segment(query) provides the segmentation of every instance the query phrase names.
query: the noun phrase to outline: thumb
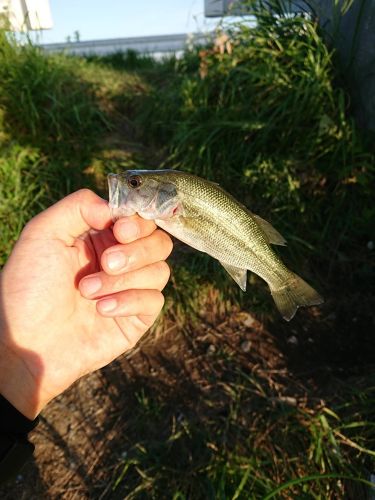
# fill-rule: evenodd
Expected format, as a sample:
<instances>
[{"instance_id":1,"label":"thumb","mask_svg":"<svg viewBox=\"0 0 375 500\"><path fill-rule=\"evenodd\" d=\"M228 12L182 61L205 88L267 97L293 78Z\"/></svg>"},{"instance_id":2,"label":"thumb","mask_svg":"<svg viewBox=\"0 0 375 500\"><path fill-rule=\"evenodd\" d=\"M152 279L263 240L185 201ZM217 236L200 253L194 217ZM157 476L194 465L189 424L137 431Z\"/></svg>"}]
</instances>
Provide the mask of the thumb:
<instances>
[{"instance_id":1,"label":"thumb","mask_svg":"<svg viewBox=\"0 0 375 500\"><path fill-rule=\"evenodd\" d=\"M108 203L93 192L88 189L82 189L67 196L32 219L26 227L23 236L35 238L35 230L42 239L55 238L62 240L68 245L72 245L75 239L90 229L101 230L108 226L112 223L110 211Z\"/></svg>"}]
</instances>

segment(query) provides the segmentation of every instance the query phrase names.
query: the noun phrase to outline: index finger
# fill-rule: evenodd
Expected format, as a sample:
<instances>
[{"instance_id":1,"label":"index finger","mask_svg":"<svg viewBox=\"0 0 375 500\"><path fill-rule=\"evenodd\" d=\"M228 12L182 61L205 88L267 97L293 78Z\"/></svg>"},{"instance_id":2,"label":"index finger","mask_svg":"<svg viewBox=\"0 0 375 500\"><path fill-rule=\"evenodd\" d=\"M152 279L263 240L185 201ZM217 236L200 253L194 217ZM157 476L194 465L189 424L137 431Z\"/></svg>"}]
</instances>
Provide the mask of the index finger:
<instances>
[{"instance_id":1,"label":"index finger","mask_svg":"<svg viewBox=\"0 0 375 500\"><path fill-rule=\"evenodd\" d=\"M117 241L122 244L129 243L141 238L146 237L150 235L154 232L156 228L156 224L152 220L148 220L141 218L138 214L130 216L121 218L116 221L113 227L113 233Z\"/></svg>"}]
</instances>

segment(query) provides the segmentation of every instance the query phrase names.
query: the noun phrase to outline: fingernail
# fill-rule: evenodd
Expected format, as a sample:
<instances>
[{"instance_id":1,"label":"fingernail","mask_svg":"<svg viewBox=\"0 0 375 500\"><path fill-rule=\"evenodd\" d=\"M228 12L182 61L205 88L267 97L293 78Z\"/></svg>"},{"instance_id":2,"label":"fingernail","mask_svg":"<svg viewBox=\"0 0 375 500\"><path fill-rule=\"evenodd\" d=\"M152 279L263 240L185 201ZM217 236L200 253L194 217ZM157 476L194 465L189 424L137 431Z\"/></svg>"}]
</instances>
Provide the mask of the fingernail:
<instances>
[{"instance_id":1,"label":"fingernail","mask_svg":"<svg viewBox=\"0 0 375 500\"><path fill-rule=\"evenodd\" d=\"M96 277L89 277L91 278L86 278L81 282L80 286L81 290L84 295L91 295L95 293L102 287L102 283L100 278Z\"/></svg>"},{"instance_id":2,"label":"fingernail","mask_svg":"<svg viewBox=\"0 0 375 500\"><path fill-rule=\"evenodd\" d=\"M99 301L98 304L98 306L101 312L110 312L117 308L117 300L113 298L107 298L109 299L104 299Z\"/></svg>"},{"instance_id":3,"label":"fingernail","mask_svg":"<svg viewBox=\"0 0 375 500\"><path fill-rule=\"evenodd\" d=\"M127 263L127 258L122 252L114 251L115 252L108 253L106 257L108 268L113 271L123 269Z\"/></svg>"},{"instance_id":4,"label":"fingernail","mask_svg":"<svg viewBox=\"0 0 375 500\"><path fill-rule=\"evenodd\" d=\"M140 234L140 230L139 225L132 221L125 221L120 224L120 232L123 238L127 240L137 239Z\"/></svg>"}]
</instances>

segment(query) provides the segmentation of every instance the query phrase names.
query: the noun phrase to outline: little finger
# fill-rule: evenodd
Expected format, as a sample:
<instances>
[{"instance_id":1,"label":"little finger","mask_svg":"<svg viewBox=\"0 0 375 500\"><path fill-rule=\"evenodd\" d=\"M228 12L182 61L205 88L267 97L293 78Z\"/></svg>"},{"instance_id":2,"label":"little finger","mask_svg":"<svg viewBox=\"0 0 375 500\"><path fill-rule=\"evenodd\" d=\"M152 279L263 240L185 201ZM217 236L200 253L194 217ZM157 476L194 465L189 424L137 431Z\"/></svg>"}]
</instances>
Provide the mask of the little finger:
<instances>
[{"instance_id":1,"label":"little finger","mask_svg":"<svg viewBox=\"0 0 375 500\"><path fill-rule=\"evenodd\" d=\"M139 290L133 289L120 292L111 296L107 296L99 300L96 305L98 313L105 317L123 317L143 315L148 316L153 316L158 314L161 310L164 304L164 295L158 290Z\"/></svg>"}]
</instances>

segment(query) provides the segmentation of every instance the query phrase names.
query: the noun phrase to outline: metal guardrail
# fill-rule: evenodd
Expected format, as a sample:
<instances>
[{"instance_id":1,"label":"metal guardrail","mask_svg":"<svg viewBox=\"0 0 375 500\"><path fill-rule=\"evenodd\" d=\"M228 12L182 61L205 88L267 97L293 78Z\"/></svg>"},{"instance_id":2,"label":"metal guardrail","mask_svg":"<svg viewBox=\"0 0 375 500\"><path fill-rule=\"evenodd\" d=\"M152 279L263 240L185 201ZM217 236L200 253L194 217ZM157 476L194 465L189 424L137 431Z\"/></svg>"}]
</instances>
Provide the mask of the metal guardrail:
<instances>
[{"instance_id":1,"label":"metal guardrail","mask_svg":"<svg viewBox=\"0 0 375 500\"><path fill-rule=\"evenodd\" d=\"M183 51L189 48L196 46L204 45L214 38L214 33L194 33L190 34L179 34L138 37L121 38L60 43L44 44L39 45L48 52L64 52L75 55L88 55L92 54L99 55L104 55L122 51L133 50L137 52L149 54L174 53Z\"/></svg>"}]
</instances>

